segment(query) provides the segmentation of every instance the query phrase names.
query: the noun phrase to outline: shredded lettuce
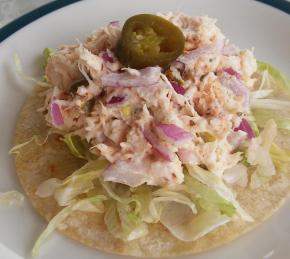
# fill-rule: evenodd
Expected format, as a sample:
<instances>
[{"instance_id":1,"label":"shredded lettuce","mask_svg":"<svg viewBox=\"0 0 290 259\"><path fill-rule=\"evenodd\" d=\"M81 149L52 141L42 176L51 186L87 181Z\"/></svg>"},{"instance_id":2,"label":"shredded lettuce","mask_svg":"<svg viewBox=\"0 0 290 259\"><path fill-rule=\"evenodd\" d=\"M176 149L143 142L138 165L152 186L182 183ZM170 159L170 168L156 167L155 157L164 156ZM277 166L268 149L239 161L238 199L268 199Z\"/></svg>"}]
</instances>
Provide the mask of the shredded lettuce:
<instances>
[{"instance_id":1,"label":"shredded lettuce","mask_svg":"<svg viewBox=\"0 0 290 259\"><path fill-rule=\"evenodd\" d=\"M257 123L259 127L264 128L265 125L268 120L273 119L277 125L278 128L280 129L289 130L290 132L290 118L286 116L282 116L280 111L276 111L263 109L255 109L252 111Z\"/></svg>"},{"instance_id":2,"label":"shredded lettuce","mask_svg":"<svg viewBox=\"0 0 290 259\"><path fill-rule=\"evenodd\" d=\"M150 204L151 201L153 197L153 193L151 187L147 185L143 185L138 187L137 187L132 196L132 197L134 200L138 200L140 204L140 216L143 222L149 223L153 223L155 219L154 218L150 212L149 208Z\"/></svg>"},{"instance_id":3,"label":"shredded lettuce","mask_svg":"<svg viewBox=\"0 0 290 259\"><path fill-rule=\"evenodd\" d=\"M34 257L38 255L39 251L40 248L42 244L53 231L58 227L59 227L62 222L74 211L81 211L102 213L104 212L104 208L103 201L107 199L104 195L98 195L96 196L87 198L74 201L73 203L68 206L64 208L56 215L51 220L46 228L39 237L34 245L33 249L32 250L32 256Z\"/></svg>"},{"instance_id":4,"label":"shredded lettuce","mask_svg":"<svg viewBox=\"0 0 290 259\"><path fill-rule=\"evenodd\" d=\"M42 183L36 193L41 193L43 189L54 188L52 191L46 190L46 193L50 194L54 194L54 197L60 206L66 206L73 202L76 197L81 194L86 193L95 188L94 180L98 178L101 174L103 170L107 167L109 163L105 160L101 159L97 160L93 160L88 162L84 166L77 170L61 182L55 185L51 185L51 178Z\"/></svg>"},{"instance_id":5,"label":"shredded lettuce","mask_svg":"<svg viewBox=\"0 0 290 259\"><path fill-rule=\"evenodd\" d=\"M105 160L100 159L98 160L94 160L90 161L71 175L64 180L61 186L55 191L54 196L60 206L64 206L69 204L74 198L81 194L86 193L90 190L94 188L94 180L98 178L106 167L110 164Z\"/></svg>"},{"instance_id":6,"label":"shredded lettuce","mask_svg":"<svg viewBox=\"0 0 290 259\"><path fill-rule=\"evenodd\" d=\"M270 154L272 159L275 165L276 169L282 172L288 173L289 172L290 156L290 151L288 150L283 149L274 143L271 145Z\"/></svg>"},{"instance_id":7,"label":"shredded lettuce","mask_svg":"<svg viewBox=\"0 0 290 259\"><path fill-rule=\"evenodd\" d=\"M285 110L290 111L290 102L288 101L273 99L252 99L251 102L251 108L254 109L261 109L278 110Z\"/></svg>"},{"instance_id":8,"label":"shredded lettuce","mask_svg":"<svg viewBox=\"0 0 290 259\"><path fill-rule=\"evenodd\" d=\"M38 145L41 146L46 143L46 142L48 138L48 134L43 141L42 139L41 141L40 136L36 135L34 135L31 139L27 141L20 144L15 145L14 147L10 149L9 154L19 155L17 154L19 154L21 149L31 143L34 142Z\"/></svg>"},{"instance_id":9,"label":"shredded lettuce","mask_svg":"<svg viewBox=\"0 0 290 259\"><path fill-rule=\"evenodd\" d=\"M269 96L273 91L272 89L262 89L260 90L252 91L250 94L251 99L256 99L265 98Z\"/></svg>"},{"instance_id":10,"label":"shredded lettuce","mask_svg":"<svg viewBox=\"0 0 290 259\"><path fill-rule=\"evenodd\" d=\"M196 165L193 165L187 164L186 167L190 175L194 178L206 185L211 189L215 190L224 200L232 204L236 210L237 214L244 220L249 222L253 221L252 217L243 209L235 198L235 196L233 192L229 189L219 177L212 173Z\"/></svg>"},{"instance_id":11,"label":"shredded lettuce","mask_svg":"<svg viewBox=\"0 0 290 259\"><path fill-rule=\"evenodd\" d=\"M116 184L104 181L102 180L104 179L100 179L100 183L107 193L108 196L114 200L122 204L127 204L134 203L135 205L135 211L138 212L139 212L141 208L141 204L139 200L133 197L129 197L130 193L130 191L128 187L124 185ZM118 188L115 188L115 191L113 186L117 187ZM120 194L116 192L117 191L121 192L120 193Z\"/></svg>"},{"instance_id":12,"label":"shredded lettuce","mask_svg":"<svg viewBox=\"0 0 290 259\"><path fill-rule=\"evenodd\" d=\"M22 194L17 191L7 191L9 192L0 193L0 206L4 206L17 205L22 203L24 199L24 198L23 194Z\"/></svg>"},{"instance_id":13,"label":"shredded lettuce","mask_svg":"<svg viewBox=\"0 0 290 259\"><path fill-rule=\"evenodd\" d=\"M43 69L45 69L48 63L48 59L53 55L54 51L52 48L46 48L44 49L42 54L43 54L44 61L43 62L43 66L42 64Z\"/></svg>"},{"instance_id":14,"label":"shredded lettuce","mask_svg":"<svg viewBox=\"0 0 290 259\"><path fill-rule=\"evenodd\" d=\"M230 218L216 210L204 211L201 210L197 215L192 215L192 210L183 204L174 202L169 202L164 208L161 215L160 221L174 236L180 240L185 241L193 241L203 236L218 227L225 224L230 221Z\"/></svg>"},{"instance_id":15,"label":"shredded lettuce","mask_svg":"<svg viewBox=\"0 0 290 259\"><path fill-rule=\"evenodd\" d=\"M269 151L273 142L273 141L277 134L277 128L275 123L273 120L269 120L265 125L263 130L258 138L252 139L249 145L247 152L247 161L252 165L257 167L254 172L251 176L250 187L253 189L260 187L263 184L270 180L271 177L276 173L274 164L270 155Z\"/></svg>"},{"instance_id":16,"label":"shredded lettuce","mask_svg":"<svg viewBox=\"0 0 290 259\"><path fill-rule=\"evenodd\" d=\"M110 198L112 198L112 199L117 201L121 203L129 203L130 199L127 197L122 197L118 194L114 192L113 188L113 184L114 186L115 184L109 182L103 181L101 178L100 181L102 186L105 190ZM124 188L126 188L125 185Z\"/></svg>"},{"instance_id":17,"label":"shredded lettuce","mask_svg":"<svg viewBox=\"0 0 290 259\"><path fill-rule=\"evenodd\" d=\"M277 135L277 126L274 120L271 119L266 122L264 130L260 133L260 137L262 141L262 145L265 149L269 151L270 148L274 140Z\"/></svg>"},{"instance_id":18,"label":"shredded lettuce","mask_svg":"<svg viewBox=\"0 0 290 259\"><path fill-rule=\"evenodd\" d=\"M270 153L273 159L281 161L281 162L290 163L290 151L288 150L283 149L279 147L279 146L274 143L271 146Z\"/></svg>"},{"instance_id":19,"label":"shredded lettuce","mask_svg":"<svg viewBox=\"0 0 290 259\"><path fill-rule=\"evenodd\" d=\"M262 72L266 71L272 78L274 82L276 87L280 90L283 90L289 94L290 94L290 81L283 73L273 66L264 62L260 61L258 61L258 71Z\"/></svg>"},{"instance_id":20,"label":"shredded lettuce","mask_svg":"<svg viewBox=\"0 0 290 259\"><path fill-rule=\"evenodd\" d=\"M51 84L48 83L43 81L38 80L30 76L28 76L24 74L21 61L18 55L15 52L14 57L15 68L18 75L25 80L34 82L35 83L40 86L45 87L51 87ZM29 91L32 89L30 88L28 89L24 89L25 91Z\"/></svg>"},{"instance_id":21,"label":"shredded lettuce","mask_svg":"<svg viewBox=\"0 0 290 259\"><path fill-rule=\"evenodd\" d=\"M229 202L224 199L214 190L203 184L194 178L186 174L185 177L185 186L187 187L186 191L195 195L200 206L202 208L206 211L212 211L214 210L219 211L223 214L227 215L228 217L232 217L236 212L236 210L232 203Z\"/></svg>"},{"instance_id":22,"label":"shredded lettuce","mask_svg":"<svg viewBox=\"0 0 290 259\"><path fill-rule=\"evenodd\" d=\"M132 209L130 205L113 201L110 201L105 213L104 220L109 232L115 237L126 241L130 241L141 237L147 235L148 231L147 224L143 222L138 214Z\"/></svg>"},{"instance_id":23,"label":"shredded lettuce","mask_svg":"<svg viewBox=\"0 0 290 259\"><path fill-rule=\"evenodd\" d=\"M129 204L125 204L117 203L117 209L120 219L122 227L122 231L123 235L127 238L125 239L129 241L140 238L148 233L147 224L143 223L138 213L133 209L131 207Z\"/></svg>"},{"instance_id":24,"label":"shredded lettuce","mask_svg":"<svg viewBox=\"0 0 290 259\"><path fill-rule=\"evenodd\" d=\"M236 210L235 206L230 202L223 198L213 189L209 187L195 178L185 173L185 179L184 183L176 187L176 189L191 195L193 200L199 205L197 214L188 204L181 202L177 202L174 200L170 200L164 203L160 214L160 221L177 239L185 241L193 241L203 236L218 227L229 222L231 217L235 214ZM168 196L170 192L161 191ZM175 196L179 198L179 195Z\"/></svg>"},{"instance_id":25,"label":"shredded lettuce","mask_svg":"<svg viewBox=\"0 0 290 259\"><path fill-rule=\"evenodd\" d=\"M74 135L71 133L65 135L63 140L68 147L71 153L75 156L82 159L87 159L88 147L87 143L83 142L79 135Z\"/></svg>"},{"instance_id":26,"label":"shredded lettuce","mask_svg":"<svg viewBox=\"0 0 290 259\"><path fill-rule=\"evenodd\" d=\"M273 99L262 99L268 96L271 92L275 91L281 95L281 91L284 95L287 94L289 98L290 94L290 80L282 73L278 69L271 65L264 62L258 61L258 70L261 76L261 80L260 89L252 93L251 106L253 110L253 114L256 120L259 127L264 128L264 126L268 120L273 119L276 123L278 128L281 129L290 130L290 120L289 116L285 112L290 110L290 103L289 101Z\"/></svg>"},{"instance_id":27,"label":"shredded lettuce","mask_svg":"<svg viewBox=\"0 0 290 259\"><path fill-rule=\"evenodd\" d=\"M122 239L122 231L121 224L118 213L116 205L116 203L111 201L105 211L104 220L105 223L109 232L115 237L121 239Z\"/></svg>"},{"instance_id":28,"label":"shredded lettuce","mask_svg":"<svg viewBox=\"0 0 290 259\"><path fill-rule=\"evenodd\" d=\"M269 153L264 149L260 149L256 151L260 153L257 156L257 167L252 175L251 174L250 187L253 189L259 188L262 185L268 182L271 178L276 172L274 164Z\"/></svg>"},{"instance_id":29,"label":"shredded lettuce","mask_svg":"<svg viewBox=\"0 0 290 259\"><path fill-rule=\"evenodd\" d=\"M260 125L257 125L256 119L251 112L250 114L248 114L246 118L247 118L247 120L255 134L255 136L258 136L259 134L259 130L258 126Z\"/></svg>"},{"instance_id":30,"label":"shredded lettuce","mask_svg":"<svg viewBox=\"0 0 290 259\"><path fill-rule=\"evenodd\" d=\"M66 185L72 184L77 182L79 181L83 181L84 179L88 179L92 180L100 176L101 173L109 164L110 163L106 160L102 158L100 158L100 159L87 162L84 166L74 172L64 180L63 184Z\"/></svg>"},{"instance_id":31,"label":"shredded lettuce","mask_svg":"<svg viewBox=\"0 0 290 259\"><path fill-rule=\"evenodd\" d=\"M183 204L189 207L193 214L197 214L197 210L195 204L190 198L183 194L177 192L161 189L159 189L153 193L154 198L151 201L149 205L149 210L154 220L154 222L158 222L160 219L161 214L164 207L167 203L173 202Z\"/></svg>"},{"instance_id":32,"label":"shredded lettuce","mask_svg":"<svg viewBox=\"0 0 290 259\"><path fill-rule=\"evenodd\" d=\"M240 162L241 164L247 167L250 167L250 163L248 162L246 156L245 158L245 154Z\"/></svg>"},{"instance_id":33,"label":"shredded lettuce","mask_svg":"<svg viewBox=\"0 0 290 259\"><path fill-rule=\"evenodd\" d=\"M165 189L159 189L153 192L152 187L144 185L133 189L128 192L125 186L117 184L116 185L103 182L102 184L108 194L112 199L107 209L105 217L105 221L110 233L117 238L121 238L123 240L133 240L147 234L147 227L146 223L155 223L159 221L164 207L173 202L182 204L190 209L192 214L196 214L197 212L194 202L186 195L181 193ZM117 187L125 189L126 190L120 191Z\"/></svg>"}]
</instances>

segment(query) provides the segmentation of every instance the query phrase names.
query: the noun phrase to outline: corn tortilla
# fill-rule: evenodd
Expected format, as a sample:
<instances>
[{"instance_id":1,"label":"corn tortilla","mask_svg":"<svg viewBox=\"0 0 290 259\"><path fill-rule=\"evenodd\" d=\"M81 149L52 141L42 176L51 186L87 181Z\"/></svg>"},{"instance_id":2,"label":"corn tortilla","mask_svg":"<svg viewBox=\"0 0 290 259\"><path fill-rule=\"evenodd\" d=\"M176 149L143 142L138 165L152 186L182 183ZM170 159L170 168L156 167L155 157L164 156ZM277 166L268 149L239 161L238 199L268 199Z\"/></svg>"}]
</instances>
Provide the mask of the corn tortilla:
<instances>
[{"instance_id":1,"label":"corn tortilla","mask_svg":"<svg viewBox=\"0 0 290 259\"><path fill-rule=\"evenodd\" d=\"M163 257L198 253L209 250L227 243L239 237L267 219L282 205L286 198L289 191L289 186L290 174L277 173L268 184L256 190L242 189L236 188L237 198L243 207L256 221L252 223L248 223L238 220L229 223L217 229L196 241L190 242L185 242L178 240L170 234L168 230L160 224L151 224L149 227L149 234L145 237L133 241L127 242L122 241L115 238L108 232L104 223L102 214L83 212L73 212L58 229L67 236L84 244L95 249L112 253L142 257ZM15 156L16 169L20 181L33 206L38 213L48 221L61 209L53 198L40 198L35 193L39 184L48 179L54 177L62 179L66 177L81 166L84 162L72 156L64 144L57 135L51 135L45 144L41 145L32 142L21 149L19 154ZM35 135L40 135L45 136L48 129L46 125L42 114L36 110L41 107L44 102L43 98L35 94L27 99L20 113L16 128L14 144L22 143L30 139Z\"/></svg>"}]
</instances>

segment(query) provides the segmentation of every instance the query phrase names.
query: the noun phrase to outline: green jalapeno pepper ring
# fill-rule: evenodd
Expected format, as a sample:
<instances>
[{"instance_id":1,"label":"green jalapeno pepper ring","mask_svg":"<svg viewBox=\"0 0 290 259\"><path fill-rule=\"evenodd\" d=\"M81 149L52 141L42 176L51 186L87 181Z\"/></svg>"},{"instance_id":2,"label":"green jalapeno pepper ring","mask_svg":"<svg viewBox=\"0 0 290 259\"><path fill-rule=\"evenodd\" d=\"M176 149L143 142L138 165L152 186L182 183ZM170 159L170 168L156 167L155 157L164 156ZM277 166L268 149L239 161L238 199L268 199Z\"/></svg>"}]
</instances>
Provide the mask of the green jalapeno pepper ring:
<instances>
[{"instance_id":1,"label":"green jalapeno pepper ring","mask_svg":"<svg viewBox=\"0 0 290 259\"><path fill-rule=\"evenodd\" d=\"M150 66L154 66L158 65L162 67L165 67L175 60L179 55L183 53L185 40L182 31L176 26L174 24L163 18L152 14L140 14L131 17L126 21L123 27L120 40L118 42L116 49L116 55L121 63L132 68L136 68L138 69Z\"/></svg>"}]
</instances>

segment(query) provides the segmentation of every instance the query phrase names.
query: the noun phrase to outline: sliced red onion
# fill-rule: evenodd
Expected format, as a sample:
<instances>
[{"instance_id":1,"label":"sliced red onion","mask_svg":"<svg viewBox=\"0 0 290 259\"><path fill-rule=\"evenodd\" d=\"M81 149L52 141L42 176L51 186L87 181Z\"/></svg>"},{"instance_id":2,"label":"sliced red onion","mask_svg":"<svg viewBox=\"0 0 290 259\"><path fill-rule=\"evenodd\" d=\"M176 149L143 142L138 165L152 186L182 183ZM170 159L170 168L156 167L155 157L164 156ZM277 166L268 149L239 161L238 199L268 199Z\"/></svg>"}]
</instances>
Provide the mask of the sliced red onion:
<instances>
[{"instance_id":1,"label":"sliced red onion","mask_svg":"<svg viewBox=\"0 0 290 259\"><path fill-rule=\"evenodd\" d=\"M243 107L245 111L248 111L249 109L250 96L249 89L243 84L241 80L239 80L236 76L232 76L227 73L224 73L220 80L222 85L225 87L229 88L236 96L243 96L244 98L244 100Z\"/></svg>"},{"instance_id":2,"label":"sliced red onion","mask_svg":"<svg viewBox=\"0 0 290 259\"><path fill-rule=\"evenodd\" d=\"M191 140L193 138L192 134L177 126L173 124L156 124L156 126L164 135L172 140L177 141Z\"/></svg>"},{"instance_id":3,"label":"sliced red onion","mask_svg":"<svg viewBox=\"0 0 290 259\"><path fill-rule=\"evenodd\" d=\"M50 109L51 109L51 114L52 124L56 126L60 126L64 124L64 120L62 115L61 110L58 104L53 101L52 101Z\"/></svg>"},{"instance_id":4,"label":"sliced red onion","mask_svg":"<svg viewBox=\"0 0 290 259\"><path fill-rule=\"evenodd\" d=\"M173 159L174 153L172 152L167 148L161 145L157 138L149 129L145 129L143 132L143 134L145 138L151 145L155 155L158 157L163 159L167 161L172 161Z\"/></svg>"},{"instance_id":5,"label":"sliced red onion","mask_svg":"<svg viewBox=\"0 0 290 259\"><path fill-rule=\"evenodd\" d=\"M111 99L106 103L111 104L120 104L124 102L125 100L125 96L115 96L111 97Z\"/></svg>"},{"instance_id":6,"label":"sliced red onion","mask_svg":"<svg viewBox=\"0 0 290 259\"><path fill-rule=\"evenodd\" d=\"M106 62L113 63L114 61L113 57L111 55L108 51L105 51L101 53L101 55L102 59Z\"/></svg>"},{"instance_id":7,"label":"sliced red onion","mask_svg":"<svg viewBox=\"0 0 290 259\"><path fill-rule=\"evenodd\" d=\"M180 56L176 60L185 64L188 64L192 62L201 56L201 55L206 53L211 50L210 46L205 46L198 48Z\"/></svg>"},{"instance_id":8,"label":"sliced red onion","mask_svg":"<svg viewBox=\"0 0 290 259\"><path fill-rule=\"evenodd\" d=\"M157 83L159 81L161 73L161 68L159 67L146 67L146 68L139 70L138 71L138 75L136 74L131 74L127 71L126 71L122 73L109 73L102 76L101 80L104 87L141 87L153 85Z\"/></svg>"},{"instance_id":9,"label":"sliced red onion","mask_svg":"<svg viewBox=\"0 0 290 259\"><path fill-rule=\"evenodd\" d=\"M224 68L223 71L232 76L234 76L238 79L240 80L242 78L241 74L234 70L233 68L229 67L228 68Z\"/></svg>"},{"instance_id":10,"label":"sliced red onion","mask_svg":"<svg viewBox=\"0 0 290 259\"><path fill-rule=\"evenodd\" d=\"M176 93L183 95L185 94L185 88L183 88L183 86L174 81L170 81L170 82Z\"/></svg>"},{"instance_id":11,"label":"sliced red onion","mask_svg":"<svg viewBox=\"0 0 290 259\"><path fill-rule=\"evenodd\" d=\"M115 26L118 27L119 25L119 21L112 21L108 24L111 26Z\"/></svg>"},{"instance_id":12,"label":"sliced red onion","mask_svg":"<svg viewBox=\"0 0 290 259\"><path fill-rule=\"evenodd\" d=\"M247 120L243 118L240 124L237 128L234 129L234 131L238 131L240 130L246 132L247 134L248 139L252 139L252 138L256 137L256 136L252 128Z\"/></svg>"}]
</instances>

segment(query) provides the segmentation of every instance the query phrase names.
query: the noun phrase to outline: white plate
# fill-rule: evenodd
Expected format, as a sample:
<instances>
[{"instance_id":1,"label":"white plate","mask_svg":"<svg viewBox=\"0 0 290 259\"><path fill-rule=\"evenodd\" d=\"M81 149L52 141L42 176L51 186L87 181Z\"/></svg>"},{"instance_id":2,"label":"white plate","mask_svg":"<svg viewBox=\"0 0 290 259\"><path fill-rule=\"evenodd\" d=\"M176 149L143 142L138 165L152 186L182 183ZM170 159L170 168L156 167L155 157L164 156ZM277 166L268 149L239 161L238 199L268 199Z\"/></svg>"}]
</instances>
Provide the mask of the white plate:
<instances>
[{"instance_id":1,"label":"white plate","mask_svg":"<svg viewBox=\"0 0 290 259\"><path fill-rule=\"evenodd\" d=\"M10 147L17 115L25 98L25 94L20 86L32 87L30 83L19 81L15 75L13 61L13 53L18 53L23 62L26 73L35 76L40 76L41 72L39 64L42 49L49 46L53 48L65 43L73 43L82 38L93 30L113 20L123 20L136 13L153 13L159 11L183 11L191 15L207 15L218 18L218 24L224 33L238 46L248 48L255 47L255 57L273 64L286 73L290 74L290 52L289 48L290 38L290 16L279 10L255 1L239 0L221 0L217 1L203 0L188 1L184 0L135 1L127 0L103 0L101 1L81 1L46 15L28 25L16 32L0 44L0 116L1 120L0 151L0 191L15 189L21 190L16 177L12 158L7 154ZM195 259L213 258L218 259L230 258L241 259L261 259L272 254L271 258L285 259L290 257L290 222L289 218L290 210L290 201L271 218L271 219L248 234L227 245L212 251L195 256ZM16 253L29 259L29 253L35 239L45 225L43 220L32 209L27 201L24 206L17 208L0 209L0 242ZM85 247L56 233L44 245L39 258L46 259L108 258L126 258L98 252ZM0 258L6 259L13 258L8 255L4 256L0 254Z\"/></svg>"}]
</instances>

